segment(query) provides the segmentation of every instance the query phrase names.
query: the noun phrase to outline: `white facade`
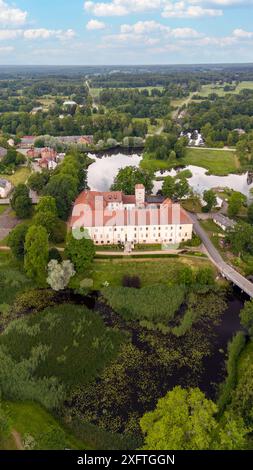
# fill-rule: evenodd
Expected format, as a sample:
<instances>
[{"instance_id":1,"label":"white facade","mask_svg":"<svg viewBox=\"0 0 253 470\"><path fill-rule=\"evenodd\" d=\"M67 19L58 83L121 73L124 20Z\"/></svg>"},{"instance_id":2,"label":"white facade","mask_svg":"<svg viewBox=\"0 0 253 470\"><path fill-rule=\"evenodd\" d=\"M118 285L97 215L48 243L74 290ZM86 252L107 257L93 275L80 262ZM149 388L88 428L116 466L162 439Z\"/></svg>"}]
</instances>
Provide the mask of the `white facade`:
<instances>
[{"instance_id":1,"label":"white facade","mask_svg":"<svg viewBox=\"0 0 253 470\"><path fill-rule=\"evenodd\" d=\"M85 191L80 195L75 204L70 225L73 228L85 227L95 245L110 245L131 243L132 245L137 244L160 244L175 245L192 238L193 225L191 220L179 204L175 204L168 200L157 203L150 203L146 202L144 185L136 185L135 196L126 196L121 192L102 193L90 191Z\"/></svg>"},{"instance_id":2,"label":"white facade","mask_svg":"<svg viewBox=\"0 0 253 470\"><path fill-rule=\"evenodd\" d=\"M134 244L178 244L192 238L192 225L190 224L181 225L145 226L128 226L106 227L87 227L90 236L94 243L99 245L108 244L124 244L127 242Z\"/></svg>"},{"instance_id":3,"label":"white facade","mask_svg":"<svg viewBox=\"0 0 253 470\"><path fill-rule=\"evenodd\" d=\"M3 199L8 197L12 188L12 187L11 183L7 180L3 179L0 178L0 198L4 198Z\"/></svg>"}]
</instances>

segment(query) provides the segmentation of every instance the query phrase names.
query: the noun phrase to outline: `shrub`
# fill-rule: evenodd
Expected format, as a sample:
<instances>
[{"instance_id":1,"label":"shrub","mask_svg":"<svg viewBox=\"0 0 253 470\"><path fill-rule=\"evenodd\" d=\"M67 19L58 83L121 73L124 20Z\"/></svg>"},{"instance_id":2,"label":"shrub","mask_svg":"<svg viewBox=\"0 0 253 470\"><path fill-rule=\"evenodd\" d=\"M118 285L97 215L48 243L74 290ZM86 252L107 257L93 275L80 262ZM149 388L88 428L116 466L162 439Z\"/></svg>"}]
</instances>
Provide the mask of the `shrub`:
<instances>
[{"instance_id":1,"label":"shrub","mask_svg":"<svg viewBox=\"0 0 253 470\"><path fill-rule=\"evenodd\" d=\"M245 345L246 340L244 333L240 331L236 334L232 340L228 345L228 359L226 363L227 376L225 382L222 384L218 401L218 405L221 413L225 408L231 401L232 397L232 393L234 389L236 384L237 374L237 367L238 359Z\"/></svg>"},{"instance_id":2,"label":"shrub","mask_svg":"<svg viewBox=\"0 0 253 470\"><path fill-rule=\"evenodd\" d=\"M58 243L62 243L65 242L67 231L66 223L63 221L59 219L57 219L54 224L52 229L51 236L52 241L58 244Z\"/></svg>"},{"instance_id":3,"label":"shrub","mask_svg":"<svg viewBox=\"0 0 253 470\"><path fill-rule=\"evenodd\" d=\"M122 280L122 283L123 287L126 287L140 289L141 285L141 281L139 277L137 276L129 276L125 275Z\"/></svg>"},{"instance_id":4,"label":"shrub","mask_svg":"<svg viewBox=\"0 0 253 470\"><path fill-rule=\"evenodd\" d=\"M183 302L185 297L185 288L181 286L168 287L163 285L158 285L141 288L142 289L129 288L127 289L123 287L113 288L108 287L102 291L110 306L127 320L147 320L155 323L164 322L166 323L173 318L175 313Z\"/></svg>"},{"instance_id":5,"label":"shrub","mask_svg":"<svg viewBox=\"0 0 253 470\"><path fill-rule=\"evenodd\" d=\"M62 257L59 251L60 250L58 250L54 247L49 250L48 259L49 263L52 260L58 260L56 261L60 262L62 261Z\"/></svg>"}]
</instances>

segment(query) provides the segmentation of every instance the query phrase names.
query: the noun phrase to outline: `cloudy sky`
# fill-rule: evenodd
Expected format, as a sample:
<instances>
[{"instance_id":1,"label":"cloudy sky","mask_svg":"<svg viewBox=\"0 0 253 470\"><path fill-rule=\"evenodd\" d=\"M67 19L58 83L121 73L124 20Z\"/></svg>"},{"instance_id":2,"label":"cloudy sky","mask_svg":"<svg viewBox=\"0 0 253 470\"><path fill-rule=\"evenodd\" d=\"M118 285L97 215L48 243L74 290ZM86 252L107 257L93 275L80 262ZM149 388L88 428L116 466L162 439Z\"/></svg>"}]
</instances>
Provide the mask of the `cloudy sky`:
<instances>
[{"instance_id":1,"label":"cloudy sky","mask_svg":"<svg viewBox=\"0 0 253 470\"><path fill-rule=\"evenodd\" d=\"M253 0L90 0L0 0L0 64L96 65L111 64L166 64L189 63L247 62L253 62Z\"/></svg>"}]
</instances>

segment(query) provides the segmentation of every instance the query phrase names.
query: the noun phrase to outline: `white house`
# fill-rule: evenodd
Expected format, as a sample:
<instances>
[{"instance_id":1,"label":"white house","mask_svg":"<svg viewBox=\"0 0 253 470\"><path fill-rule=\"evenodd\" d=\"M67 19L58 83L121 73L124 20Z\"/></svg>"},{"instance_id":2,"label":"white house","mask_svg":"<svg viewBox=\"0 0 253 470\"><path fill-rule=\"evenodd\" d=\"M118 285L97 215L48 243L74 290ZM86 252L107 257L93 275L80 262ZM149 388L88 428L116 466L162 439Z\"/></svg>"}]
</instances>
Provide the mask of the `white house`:
<instances>
[{"instance_id":1,"label":"white house","mask_svg":"<svg viewBox=\"0 0 253 470\"><path fill-rule=\"evenodd\" d=\"M0 178L0 198L7 198L12 188L12 186L10 182L8 180Z\"/></svg>"},{"instance_id":2,"label":"white house","mask_svg":"<svg viewBox=\"0 0 253 470\"><path fill-rule=\"evenodd\" d=\"M75 203L70 222L72 229L86 228L91 238L96 245L127 244L154 244L159 243L169 245L174 245L192 238L193 225L191 220L178 203L173 203L169 198L162 201L153 197L146 197L145 193L145 189L143 185L139 184L135 186L135 195L125 195L122 191L108 192L85 191L80 194Z\"/></svg>"},{"instance_id":3,"label":"white house","mask_svg":"<svg viewBox=\"0 0 253 470\"><path fill-rule=\"evenodd\" d=\"M213 216L213 221L224 231L234 228L236 224L233 220L220 213L218 213Z\"/></svg>"}]
</instances>

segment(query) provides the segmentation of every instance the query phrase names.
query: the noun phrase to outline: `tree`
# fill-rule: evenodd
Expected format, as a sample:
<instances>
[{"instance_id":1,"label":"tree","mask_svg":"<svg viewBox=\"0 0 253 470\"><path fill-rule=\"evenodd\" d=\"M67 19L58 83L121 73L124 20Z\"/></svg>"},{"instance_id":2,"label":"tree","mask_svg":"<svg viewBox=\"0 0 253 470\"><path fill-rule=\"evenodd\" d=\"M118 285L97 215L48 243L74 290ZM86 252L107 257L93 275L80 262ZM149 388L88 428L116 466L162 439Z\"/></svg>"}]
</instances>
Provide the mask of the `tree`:
<instances>
[{"instance_id":1,"label":"tree","mask_svg":"<svg viewBox=\"0 0 253 470\"><path fill-rule=\"evenodd\" d=\"M163 398L159 399L155 410L147 413L141 418L140 422L141 428L144 434L144 449L153 450L189 450L228 449L230 450L243 448L245 444L245 437L249 431L245 426L242 419L230 413L225 413L220 422L218 422L215 416L218 410L216 404L206 398L204 394L198 388L186 390L177 386Z\"/></svg>"},{"instance_id":2,"label":"tree","mask_svg":"<svg viewBox=\"0 0 253 470\"><path fill-rule=\"evenodd\" d=\"M240 312L240 317L242 326L246 329L251 337L253 337L253 300L252 300L245 302L243 309Z\"/></svg>"},{"instance_id":3,"label":"tree","mask_svg":"<svg viewBox=\"0 0 253 470\"><path fill-rule=\"evenodd\" d=\"M147 193L151 192L153 188L153 175L149 172L133 166L129 166L124 168L120 169L117 175L114 180L111 190L116 191L122 191L126 194L130 195L135 193L135 184L144 184Z\"/></svg>"},{"instance_id":4,"label":"tree","mask_svg":"<svg viewBox=\"0 0 253 470\"><path fill-rule=\"evenodd\" d=\"M40 200L36 208L36 213L34 218L33 221L35 225L40 225L44 227L47 231L50 238L51 239L53 239L53 231L58 219L57 216L57 210L55 198L51 196L45 196L40 199Z\"/></svg>"},{"instance_id":5,"label":"tree","mask_svg":"<svg viewBox=\"0 0 253 470\"><path fill-rule=\"evenodd\" d=\"M244 449L246 442L246 437L249 431L249 430L245 425L241 416L235 415L231 412L225 412L220 421L217 431L216 435L213 440L213 443L211 447L214 450L233 450Z\"/></svg>"},{"instance_id":6,"label":"tree","mask_svg":"<svg viewBox=\"0 0 253 470\"><path fill-rule=\"evenodd\" d=\"M249 357L245 362L245 366L239 378L238 383L235 390L233 394L232 404L232 408L235 414L243 418L246 425L253 429L253 365Z\"/></svg>"},{"instance_id":7,"label":"tree","mask_svg":"<svg viewBox=\"0 0 253 470\"><path fill-rule=\"evenodd\" d=\"M65 252L66 257L70 259L74 265L75 269L79 272L87 269L93 260L95 253L95 248L92 240L88 236L84 231L82 239L75 238L72 233L68 237Z\"/></svg>"},{"instance_id":8,"label":"tree","mask_svg":"<svg viewBox=\"0 0 253 470\"><path fill-rule=\"evenodd\" d=\"M59 217L65 220L68 218L72 204L74 201L78 193L78 180L74 177L70 175L62 173L64 174L58 174L51 177L50 180L45 189L45 195L49 195L55 198Z\"/></svg>"},{"instance_id":9,"label":"tree","mask_svg":"<svg viewBox=\"0 0 253 470\"><path fill-rule=\"evenodd\" d=\"M213 190L209 189L211 190L208 190L204 191L203 198L203 199L206 203L206 205L204 208L206 212L210 212L217 203L216 196Z\"/></svg>"},{"instance_id":10,"label":"tree","mask_svg":"<svg viewBox=\"0 0 253 470\"><path fill-rule=\"evenodd\" d=\"M147 413L142 417L140 422L141 428L145 436L145 441L144 449L155 450L202 450L210 448L212 440L212 434L215 430L217 425L213 415L218 411L216 405L210 400L206 399L204 394L198 388L194 389L185 390L177 386L163 398L159 399L155 410Z\"/></svg>"},{"instance_id":11,"label":"tree","mask_svg":"<svg viewBox=\"0 0 253 470\"><path fill-rule=\"evenodd\" d=\"M19 184L15 189L12 196L11 202L11 206L15 212L17 216L18 217L22 219L30 217L32 213L32 201L30 197L29 196L29 191L26 185L22 184Z\"/></svg>"},{"instance_id":12,"label":"tree","mask_svg":"<svg viewBox=\"0 0 253 470\"><path fill-rule=\"evenodd\" d=\"M49 180L50 174L50 173L47 169L43 169L42 172L38 172L34 173L30 176L28 180L28 184L29 188L35 191L39 194L42 192Z\"/></svg>"},{"instance_id":13,"label":"tree","mask_svg":"<svg viewBox=\"0 0 253 470\"><path fill-rule=\"evenodd\" d=\"M228 208L228 216L231 217L235 217L239 212L242 207L242 205L246 203L247 199L246 198L242 193L235 191L234 191L230 197L229 199Z\"/></svg>"},{"instance_id":14,"label":"tree","mask_svg":"<svg viewBox=\"0 0 253 470\"><path fill-rule=\"evenodd\" d=\"M226 241L231 244L232 251L240 257L244 253L248 253L253 254L253 226L244 222L238 222L234 227L227 232L226 237Z\"/></svg>"},{"instance_id":15,"label":"tree","mask_svg":"<svg viewBox=\"0 0 253 470\"><path fill-rule=\"evenodd\" d=\"M28 225L24 224L19 224L12 230L8 237L8 239L7 243L11 250L15 258L23 260L22 259L24 258L25 248L24 249L26 235L28 231Z\"/></svg>"},{"instance_id":16,"label":"tree","mask_svg":"<svg viewBox=\"0 0 253 470\"><path fill-rule=\"evenodd\" d=\"M183 177L175 181L174 195L175 199L181 199L189 194L190 190L190 187L188 182L187 179Z\"/></svg>"},{"instance_id":17,"label":"tree","mask_svg":"<svg viewBox=\"0 0 253 470\"><path fill-rule=\"evenodd\" d=\"M64 260L61 264L60 262L59 264L57 260L51 260L48 264L48 273L47 282L51 287L53 290L58 291L63 290L68 284L70 280L75 274L74 266L73 265L69 260Z\"/></svg>"},{"instance_id":18,"label":"tree","mask_svg":"<svg viewBox=\"0 0 253 470\"><path fill-rule=\"evenodd\" d=\"M170 176L168 176L164 178L162 188L162 194L170 199L173 198L175 190L175 181L174 177Z\"/></svg>"},{"instance_id":19,"label":"tree","mask_svg":"<svg viewBox=\"0 0 253 470\"><path fill-rule=\"evenodd\" d=\"M201 268L197 271L195 280L197 285L202 286L212 286L214 283L214 273L212 269L212 268L207 267L205 268Z\"/></svg>"},{"instance_id":20,"label":"tree","mask_svg":"<svg viewBox=\"0 0 253 470\"><path fill-rule=\"evenodd\" d=\"M253 224L253 203L249 205L248 208L248 214L247 212L249 223Z\"/></svg>"},{"instance_id":21,"label":"tree","mask_svg":"<svg viewBox=\"0 0 253 470\"><path fill-rule=\"evenodd\" d=\"M48 235L45 228L41 226L32 225L29 229L26 235L25 242L25 250L24 267L28 277L40 285L44 285L46 277L46 270L48 259L48 253L49 249L48 244Z\"/></svg>"}]
</instances>

